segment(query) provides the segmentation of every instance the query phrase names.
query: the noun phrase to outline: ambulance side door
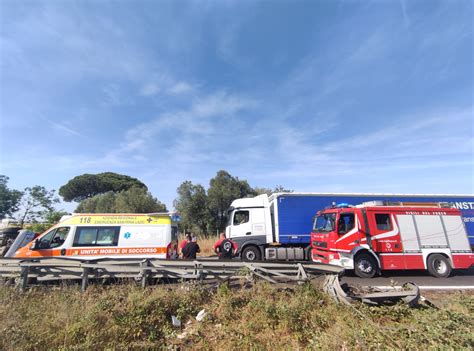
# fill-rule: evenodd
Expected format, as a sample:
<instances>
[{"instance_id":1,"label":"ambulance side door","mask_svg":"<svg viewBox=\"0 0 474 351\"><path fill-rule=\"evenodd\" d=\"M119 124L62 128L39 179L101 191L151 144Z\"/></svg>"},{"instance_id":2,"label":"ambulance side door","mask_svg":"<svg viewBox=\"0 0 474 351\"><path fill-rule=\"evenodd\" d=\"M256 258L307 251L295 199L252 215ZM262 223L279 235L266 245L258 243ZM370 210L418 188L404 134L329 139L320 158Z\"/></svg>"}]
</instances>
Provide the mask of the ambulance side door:
<instances>
[{"instance_id":1,"label":"ambulance side door","mask_svg":"<svg viewBox=\"0 0 474 351\"><path fill-rule=\"evenodd\" d=\"M72 227L66 226L68 227L59 227L55 228L39 238L35 244L30 248L36 253L31 256L42 256L46 257L53 256L62 256L66 255L66 247L65 243L68 237Z\"/></svg>"}]
</instances>

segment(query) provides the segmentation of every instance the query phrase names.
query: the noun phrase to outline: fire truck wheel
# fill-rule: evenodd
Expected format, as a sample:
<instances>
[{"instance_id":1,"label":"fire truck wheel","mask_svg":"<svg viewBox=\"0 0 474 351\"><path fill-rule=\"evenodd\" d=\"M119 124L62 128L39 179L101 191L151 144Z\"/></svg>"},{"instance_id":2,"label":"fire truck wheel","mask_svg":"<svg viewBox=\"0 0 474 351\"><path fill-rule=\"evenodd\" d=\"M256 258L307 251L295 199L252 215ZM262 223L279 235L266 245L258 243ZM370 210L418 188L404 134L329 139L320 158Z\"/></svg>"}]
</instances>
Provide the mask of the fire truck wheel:
<instances>
[{"instance_id":1,"label":"fire truck wheel","mask_svg":"<svg viewBox=\"0 0 474 351\"><path fill-rule=\"evenodd\" d=\"M242 253L242 259L246 261L254 261L259 260L261 259L261 255L259 250L257 247L251 246L249 246L245 248Z\"/></svg>"},{"instance_id":2,"label":"fire truck wheel","mask_svg":"<svg viewBox=\"0 0 474 351\"><path fill-rule=\"evenodd\" d=\"M354 269L355 273L358 277L365 278L372 278L376 274L377 268L377 264L374 258L369 254L365 253L361 253L355 257L354 264Z\"/></svg>"},{"instance_id":3,"label":"fire truck wheel","mask_svg":"<svg viewBox=\"0 0 474 351\"><path fill-rule=\"evenodd\" d=\"M432 276L440 278L445 278L450 276L452 269L448 258L440 254L433 254L428 257L427 263L427 267L429 272Z\"/></svg>"}]
</instances>

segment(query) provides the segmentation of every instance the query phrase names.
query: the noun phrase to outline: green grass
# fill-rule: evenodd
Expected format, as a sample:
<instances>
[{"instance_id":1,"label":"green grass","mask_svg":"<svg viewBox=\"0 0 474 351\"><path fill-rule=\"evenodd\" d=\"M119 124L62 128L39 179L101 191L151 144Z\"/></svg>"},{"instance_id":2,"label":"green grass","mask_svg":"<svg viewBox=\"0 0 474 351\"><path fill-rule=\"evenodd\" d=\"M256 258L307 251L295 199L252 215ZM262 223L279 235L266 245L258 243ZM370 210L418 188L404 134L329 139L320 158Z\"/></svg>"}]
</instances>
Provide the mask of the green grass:
<instances>
[{"instance_id":1,"label":"green grass","mask_svg":"<svg viewBox=\"0 0 474 351\"><path fill-rule=\"evenodd\" d=\"M132 284L111 286L91 286L86 293L81 294L78 287L35 288L21 294L11 287L0 287L0 350L42 350L53 349L76 350L99 349L156 349L165 347L191 349L267 349L271 350L306 349L474 349L474 299L472 295L452 294L443 296L440 310L429 308L410 308L404 305L377 307L358 305L351 307L336 304L312 285L299 286L292 290L282 290L266 284L258 284L250 289L232 290L225 285L214 291L190 286L179 287L159 286L142 289ZM210 312L202 323L193 318L202 308ZM175 315L183 321L182 328L174 328L171 323L171 315Z\"/></svg>"}]
</instances>

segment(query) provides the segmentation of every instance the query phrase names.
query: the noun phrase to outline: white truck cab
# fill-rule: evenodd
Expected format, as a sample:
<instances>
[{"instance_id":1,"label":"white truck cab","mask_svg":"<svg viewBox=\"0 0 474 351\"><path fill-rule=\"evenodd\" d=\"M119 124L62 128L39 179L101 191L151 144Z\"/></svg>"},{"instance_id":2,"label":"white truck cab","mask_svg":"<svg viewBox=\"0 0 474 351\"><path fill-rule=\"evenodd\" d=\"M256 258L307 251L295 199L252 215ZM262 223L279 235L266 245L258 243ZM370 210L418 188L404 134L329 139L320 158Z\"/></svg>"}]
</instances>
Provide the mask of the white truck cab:
<instances>
[{"instance_id":1,"label":"white truck cab","mask_svg":"<svg viewBox=\"0 0 474 351\"><path fill-rule=\"evenodd\" d=\"M233 201L228 211L228 224L226 228L226 236L236 242L243 257L249 260L258 260L262 258L262 252L261 247L273 241L273 235L271 214L268 196L264 194L253 198L244 198Z\"/></svg>"}]
</instances>

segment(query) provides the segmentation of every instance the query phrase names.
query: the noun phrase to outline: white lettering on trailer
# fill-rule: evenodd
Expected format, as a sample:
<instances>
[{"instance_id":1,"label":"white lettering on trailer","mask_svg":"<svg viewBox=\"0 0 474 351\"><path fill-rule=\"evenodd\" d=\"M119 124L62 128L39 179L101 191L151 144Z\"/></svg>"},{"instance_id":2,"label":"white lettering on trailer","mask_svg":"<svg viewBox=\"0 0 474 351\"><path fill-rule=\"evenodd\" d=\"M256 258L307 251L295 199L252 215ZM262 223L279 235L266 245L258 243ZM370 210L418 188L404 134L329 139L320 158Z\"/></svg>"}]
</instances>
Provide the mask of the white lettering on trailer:
<instances>
[{"instance_id":1,"label":"white lettering on trailer","mask_svg":"<svg viewBox=\"0 0 474 351\"><path fill-rule=\"evenodd\" d=\"M463 209L465 210L470 209L474 209L474 202L454 202L453 204L455 208L460 209L460 210Z\"/></svg>"}]
</instances>

